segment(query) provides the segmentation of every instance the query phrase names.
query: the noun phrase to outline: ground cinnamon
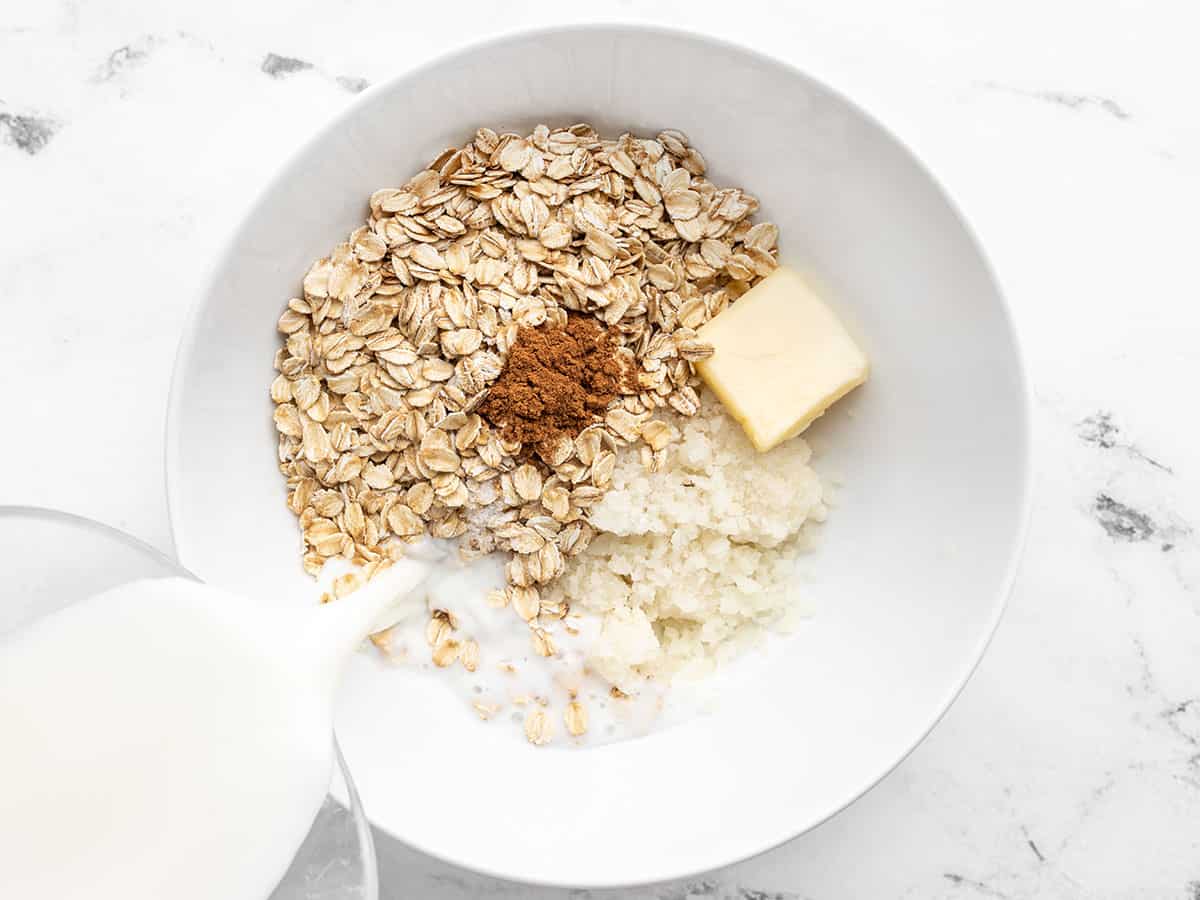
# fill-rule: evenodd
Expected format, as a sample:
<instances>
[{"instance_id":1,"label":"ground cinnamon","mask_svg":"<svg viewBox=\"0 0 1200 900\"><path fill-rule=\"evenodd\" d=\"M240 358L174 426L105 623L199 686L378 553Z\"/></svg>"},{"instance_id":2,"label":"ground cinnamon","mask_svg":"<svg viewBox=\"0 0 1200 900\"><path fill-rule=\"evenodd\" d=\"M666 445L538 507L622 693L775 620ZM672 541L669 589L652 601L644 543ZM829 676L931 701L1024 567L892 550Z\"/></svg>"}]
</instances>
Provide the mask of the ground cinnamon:
<instances>
[{"instance_id":1,"label":"ground cinnamon","mask_svg":"<svg viewBox=\"0 0 1200 900\"><path fill-rule=\"evenodd\" d=\"M565 326L549 325L520 328L501 375L491 387L479 411L488 420L501 428L504 439L530 445L552 441L562 436L573 437L597 419L621 390L625 373L617 353L619 345L616 333L604 328L593 316L569 315Z\"/></svg>"}]
</instances>

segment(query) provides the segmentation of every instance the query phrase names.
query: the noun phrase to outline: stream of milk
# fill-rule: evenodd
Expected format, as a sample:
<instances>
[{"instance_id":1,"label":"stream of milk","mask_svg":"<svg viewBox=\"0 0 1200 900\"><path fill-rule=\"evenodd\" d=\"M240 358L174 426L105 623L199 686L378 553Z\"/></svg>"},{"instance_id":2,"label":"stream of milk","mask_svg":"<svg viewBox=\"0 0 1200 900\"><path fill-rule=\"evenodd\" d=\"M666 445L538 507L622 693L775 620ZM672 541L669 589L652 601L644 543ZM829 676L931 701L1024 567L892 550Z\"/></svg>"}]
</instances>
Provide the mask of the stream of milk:
<instances>
[{"instance_id":1,"label":"stream of milk","mask_svg":"<svg viewBox=\"0 0 1200 900\"><path fill-rule=\"evenodd\" d=\"M84 599L0 640L0 897L17 900L265 900L282 877L326 796L333 768L332 722L335 687L347 657L369 633L407 614L395 608L397 597L409 596L430 570L429 559L405 559L378 575L369 585L336 603L281 612L214 588L178 578L138 581Z\"/></svg>"},{"instance_id":2,"label":"stream of milk","mask_svg":"<svg viewBox=\"0 0 1200 900\"><path fill-rule=\"evenodd\" d=\"M503 561L495 554L467 561L461 560L452 542L428 540L421 548L435 548L442 556L436 575L425 580L416 593L424 600L409 609L445 611L453 616L458 641L475 640L480 650L477 668L469 670L457 662L445 668L436 667L426 635L427 614L396 617L396 623L384 634L377 634L378 652L371 655L388 660L383 668L397 667L397 673L380 672L380 683L386 691L386 678L424 675L430 679L430 688L461 704L463 714L489 719L488 727L499 735L523 743L527 740L521 724L530 711L540 707L555 721L555 746L589 747L638 737L693 717L707 710L717 692L710 683L700 688L681 682L668 686L649 682L636 696L614 699L608 683L589 671L589 656L601 627L600 617L571 614L563 621L542 623L556 644L556 655L546 659L535 653L528 626L511 607L493 608L484 600L490 591L505 587ZM587 708L589 721L586 734L570 736L562 725L565 704L576 698ZM350 564L331 559L320 579L327 586L335 577L352 570Z\"/></svg>"}]
</instances>

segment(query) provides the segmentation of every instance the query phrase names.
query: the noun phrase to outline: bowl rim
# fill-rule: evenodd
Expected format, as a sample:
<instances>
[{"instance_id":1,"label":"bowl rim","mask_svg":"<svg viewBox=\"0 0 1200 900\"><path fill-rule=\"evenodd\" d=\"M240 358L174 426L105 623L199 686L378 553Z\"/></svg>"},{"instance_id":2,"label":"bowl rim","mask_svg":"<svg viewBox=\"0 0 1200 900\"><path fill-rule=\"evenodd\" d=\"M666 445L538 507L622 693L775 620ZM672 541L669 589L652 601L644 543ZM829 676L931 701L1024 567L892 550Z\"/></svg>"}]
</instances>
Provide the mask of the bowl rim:
<instances>
[{"instance_id":1,"label":"bowl rim","mask_svg":"<svg viewBox=\"0 0 1200 900\"><path fill-rule=\"evenodd\" d=\"M1014 586L1029 531L1033 494L1033 465L1032 404L1025 356L1012 312L1001 281L975 229L959 203L922 157L875 114L822 78L783 59L736 42L690 29L632 22L593 22L532 28L509 29L453 49L368 87L342 109L327 119L291 151L241 211L229 238L221 244L191 303L179 341L171 378L165 422L164 465L168 520L176 554L182 562L185 556L178 514L179 468L178 426L186 377L194 348L198 323L228 258L244 243L243 234L255 209L282 184L301 158L338 128L357 118L361 109L378 95L448 63L467 60L471 55L531 40L547 41L579 33L623 35L646 34L675 39L738 54L816 85L886 136L932 186L957 221L995 291L1004 328L1012 348L1020 432L1014 449L1019 455L1020 496L1016 530L1011 537L1003 576L992 598L989 620L972 649L972 661L942 699L934 716L910 745L880 770L866 775L858 789L818 817L792 827L777 839L751 853L714 851L712 862L700 869L673 870L613 881L557 882L476 865L467 860L429 849L410 837L400 838L384 830L386 835L440 862L510 883L586 889L631 888L685 879L757 857L823 825L872 790L915 751L943 719L978 668L1000 624Z\"/></svg>"},{"instance_id":2,"label":"bowl rim","mask_svg":"<svg viewBox=\"0 0 1200 900\"><path fill-rule=\"evenodd\" d=\"M0 518L30 518L80 526L85 529L101 533L118 542L129 546L186 576L198 580L180 561L146 542L122 530L95 519L56 508L19 504L0 504Z\"/></svg>"}]
</instances>

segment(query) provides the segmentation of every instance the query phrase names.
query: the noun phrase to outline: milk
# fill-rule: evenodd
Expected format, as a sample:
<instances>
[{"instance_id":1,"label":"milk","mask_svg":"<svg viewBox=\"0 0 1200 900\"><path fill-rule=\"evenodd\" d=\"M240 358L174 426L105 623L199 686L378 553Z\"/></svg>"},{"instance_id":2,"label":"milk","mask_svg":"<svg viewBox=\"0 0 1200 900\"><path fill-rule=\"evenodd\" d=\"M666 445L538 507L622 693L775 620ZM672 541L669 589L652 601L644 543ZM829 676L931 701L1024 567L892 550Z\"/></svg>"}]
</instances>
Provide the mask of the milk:
<instances>
[{"instance_id":1,"label":"milk","mask_svg":"<svg viewBox=\"0 0 1200 900\"><path fill-rule=\"evenodd\" d=\"M524 743L523 718L535 708L543 708L556 724L555 746L592 747L646 735L706 712L716 699L711 680L702 686L648 682L636 696L615 698L608 683L589 671L588 659L601 627L599 617L571 613L566 619L541 623L554 640L557 652L553 658L543 658L534 651L528 626L511 607L493 608L484 600L490 591L505 587L503 561L498 554L462 561L451 542L428 541L427 545L438 547L444 557L435 576L425 580L416 593L425 600L421 606L452 613L457 625L455 639L478 642L479 662L474 672L457 663L445 668L436 667L426 635L427 615L408 616L377 638L380 652L373 653L381 671L371 687L378 704L387 706L394 680L425 676L431 690L461 704L464 714L488 719L487 727L512 740ZM585 735L571 736L563 727L563 708L575 698L587 708L589 723ZM320 578L325 585L353 567L339 560L330 560Z\"/></svg>"},{"instance_id":2,"label":"milk","mask_svg":"<svg viewBox=\"0 0 1200 900\"><path fill-rule=\"evenodd\" d=\"M333 695L344 661L367 633L390 621L379 617L426 575L429 563L405 560L359 591L327 606L269 612L251 600L182 579L141 580L85 599L0 640L0 897L27 900L265 900L288 867L327 793L333 766L332 729Z\"/></svg>"}]
</instances>

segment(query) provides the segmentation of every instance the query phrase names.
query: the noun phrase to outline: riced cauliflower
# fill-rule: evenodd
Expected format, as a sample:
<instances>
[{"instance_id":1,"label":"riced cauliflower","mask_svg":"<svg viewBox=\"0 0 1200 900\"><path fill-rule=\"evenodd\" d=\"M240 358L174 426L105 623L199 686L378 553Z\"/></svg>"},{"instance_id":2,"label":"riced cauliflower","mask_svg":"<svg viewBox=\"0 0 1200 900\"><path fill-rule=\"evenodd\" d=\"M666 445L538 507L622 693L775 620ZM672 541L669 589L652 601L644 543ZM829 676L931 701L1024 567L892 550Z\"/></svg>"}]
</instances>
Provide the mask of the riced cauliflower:
<instances>
[{"instance_id":1,"label":"riced cauliflower","mask_svg":"<svg viewBox=\"0 0 1200 900\"><path fill-rule=\"evenodd\" d=\"M572 608L598 614L604 623L588 659L591 669L623 690L633 694L646 677L698 676L762 638L765 628L780 626L796 605L794 559L806 545L805 523L823 521L827 512L821 483L809 463L811 451L803 439L793 439L766 453L758 453L712 397L706 394L698 416L671 420L680 434L661 470L648 473L635 453L624 454L614 473L613 488L592 511L591 523L601 532L548 591L557 599L569 600Z\"/></svg>"}]
</instances>

